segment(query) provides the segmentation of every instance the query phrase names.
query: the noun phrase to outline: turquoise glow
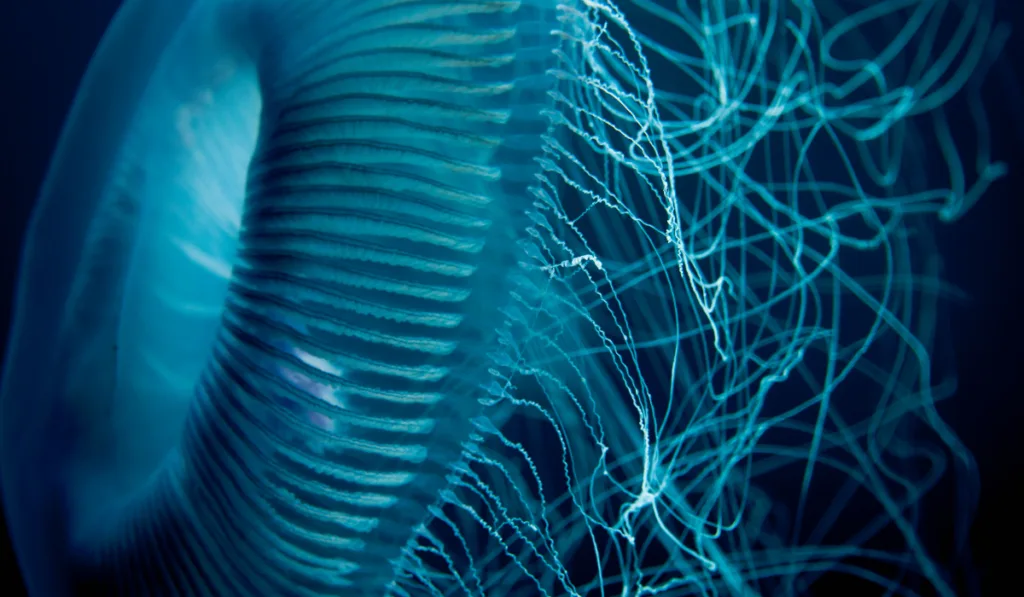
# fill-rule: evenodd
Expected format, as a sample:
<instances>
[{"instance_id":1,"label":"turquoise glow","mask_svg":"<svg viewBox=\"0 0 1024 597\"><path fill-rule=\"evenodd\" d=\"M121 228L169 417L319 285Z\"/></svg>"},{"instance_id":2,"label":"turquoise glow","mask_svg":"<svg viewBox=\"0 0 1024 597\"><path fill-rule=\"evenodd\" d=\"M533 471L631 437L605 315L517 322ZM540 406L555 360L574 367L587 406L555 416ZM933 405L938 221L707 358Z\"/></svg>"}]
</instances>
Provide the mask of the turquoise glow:
<instances>
[{"instance_id":1,"label":"turquoise glow","mask_svg":"<svg viewBox=\"0 0 1024 597\"><path fill-rule=\"evenodd\" d=\"M957 471L966 496L957 520L968 521L975 482L972 458L936 412L934 404L952 393L953 377L932 364L943 285L929 230L968 211L1005 169L989 155L987 125L976 89L1006 38L987 1L901 0L878 2L597 0L432 2L427 0L128 0L90 65L45 182L27 240L2 389L3 490L19 561L32 594L375 595L801 594L827 570L850 574L901 595L921 583L944 597L955 594L947 574L920 543L918 503L942 475ZM979 137L967 144L952 138L944 105L966 95ZM876 545L883 532L898 537L896 549Z\"/></svg>"}]
</instances>

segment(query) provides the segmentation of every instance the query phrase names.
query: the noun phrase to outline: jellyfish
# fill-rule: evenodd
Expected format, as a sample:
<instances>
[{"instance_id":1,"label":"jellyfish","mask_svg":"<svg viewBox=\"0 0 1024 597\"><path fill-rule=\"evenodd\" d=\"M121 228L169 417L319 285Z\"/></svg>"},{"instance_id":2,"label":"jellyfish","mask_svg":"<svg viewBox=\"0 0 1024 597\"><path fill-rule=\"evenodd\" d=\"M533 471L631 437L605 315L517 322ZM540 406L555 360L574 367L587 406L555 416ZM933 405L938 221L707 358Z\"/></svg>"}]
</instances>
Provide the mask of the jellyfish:
<instances>
[{"instance_id":1,"label":"jellyfish","mask_svg":"<svg viewBox=\"0 0 1024 597\"><path fill-rule=\"evenodd\" d=\"M944 284L930 229L963 215L1006 170L992 158L979 86L1006 38L989 2L910 0L854 3L796 0L464 0L195 0L183 2L126 1L112 22L81 84L29 226L2 383L2 494L19 563L31 594L216 595L798 595L832 570L895 594L956 594L950 576L919 538L920 501L944 475L955 474L962 491L957 529L968 523L977 485L973 461L935 407L952 394L953 380L933 364ZM965 96L978 138L965 144L950 131L945 105Z\"/></svg>"}]
</instances>

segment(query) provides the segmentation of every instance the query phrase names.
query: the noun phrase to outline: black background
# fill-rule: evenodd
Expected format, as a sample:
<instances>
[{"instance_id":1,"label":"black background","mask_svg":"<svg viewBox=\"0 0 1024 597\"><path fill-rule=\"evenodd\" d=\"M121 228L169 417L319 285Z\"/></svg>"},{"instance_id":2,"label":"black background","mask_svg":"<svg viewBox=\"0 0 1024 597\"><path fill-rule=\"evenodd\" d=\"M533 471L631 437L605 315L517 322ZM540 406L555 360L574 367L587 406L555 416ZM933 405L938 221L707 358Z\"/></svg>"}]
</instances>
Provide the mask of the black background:
<instances>
[{"instance_id":1,"label":"black background","mask_svg":"<svg viewBox=\"0 0 1024 597\"><path fill-rule=\"evenodd\" d=\"M1011 171L963 220L937 230L946 265L945 278L970 296L970 300L951 306L950 316L959 381L958 395L940 408L978 460L982 483L980 506L970 537L982 595L995 595L1019 592L1020 544L1024 537L1024 383L1024 349L1024 282L1020 260L1024 258L1024 192L1024 148L1020 141L1024 125L1024 106L1010 79L1020 80L1013 72L1024 60L1024 7L1018 0L1002 0L1001 17L1015 28L1004 62L986 84L986 108L994 124L995 157L1010 163ZM3 2L0 11L0 109L0 339L7 336L12 295L23 232L67 110L93 50L119 2L115 0L35 0L31 2ZM0 592L12 597L22 594L16 562L3 532ZM940 486L928 507L929 517L942 530L943 510L952 508L952 481ZM945 531L925 531L930 550L942 557L952 543Z\"/></svg>"}]
</instances>

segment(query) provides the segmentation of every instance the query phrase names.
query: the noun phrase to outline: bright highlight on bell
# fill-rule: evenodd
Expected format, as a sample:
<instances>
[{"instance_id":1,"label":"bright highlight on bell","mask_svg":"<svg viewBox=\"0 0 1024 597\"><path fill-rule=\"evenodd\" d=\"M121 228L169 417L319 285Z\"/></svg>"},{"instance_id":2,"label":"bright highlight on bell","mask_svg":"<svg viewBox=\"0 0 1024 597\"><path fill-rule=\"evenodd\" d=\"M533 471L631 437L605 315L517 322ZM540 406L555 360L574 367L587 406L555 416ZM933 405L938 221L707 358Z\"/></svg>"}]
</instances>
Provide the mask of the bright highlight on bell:
<instances>
[{"instance_id":1,"label":"bright highlight on bell","mask_svg":"<svg viewBox=\"0 0 1024 597\"><path fill-rule=\"evenodd\" d=\"M973 460L934 409L951 392L952 378L933 378L940 265L929 230L966 212L1004 172L991 155L979 87L1007 36L988 1L934 0L458 0L126 0L93 59L53 159L27 237L2 389L2 492L18 559L31 594L255 596L395 595L800 595L831 570L899 595L955 595L950 576L918 540L919 502L943 474L959 475L958 529L969 523L976 487ZM946 118L971 118L977 139L955 140ZM960 95L971 113L952 115L943 107Z\"/></svg>"}]
</instances>

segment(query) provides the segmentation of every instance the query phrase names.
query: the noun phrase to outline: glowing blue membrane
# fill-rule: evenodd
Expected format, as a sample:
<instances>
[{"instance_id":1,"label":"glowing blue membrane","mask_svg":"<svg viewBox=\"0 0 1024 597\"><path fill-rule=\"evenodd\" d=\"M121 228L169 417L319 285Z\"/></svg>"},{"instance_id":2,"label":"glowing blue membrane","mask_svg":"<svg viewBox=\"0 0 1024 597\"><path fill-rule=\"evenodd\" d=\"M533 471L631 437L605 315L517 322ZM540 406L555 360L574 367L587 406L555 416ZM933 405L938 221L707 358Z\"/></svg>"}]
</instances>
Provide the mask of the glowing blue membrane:
<instances>
[{"instance_id":1,"label":"glowing blue membrane","mask_svg":"<svg viewBox=\"0 0 1024 597\"><path fill-rule=\"evenodd\" d=\"M895 594L955 594L950 578L918 538L922 497L952 468L963 491L955 520L962 540L977 488L972 458L934 410L954 385L948 364L935 362L937 311L945 290L929 227L962 215L1004 171L990 156L979 85L1005 37L989 2L922 0L845 3L793 1L585 1L269 0L127 1L116 16L83 81L30 224L2 387L3 496L19 563L33 595L709 595L804 594L832 572ZM962 94L979 137L963 141L951 132L943 105Z\"/></svg>"}]
</instances>

